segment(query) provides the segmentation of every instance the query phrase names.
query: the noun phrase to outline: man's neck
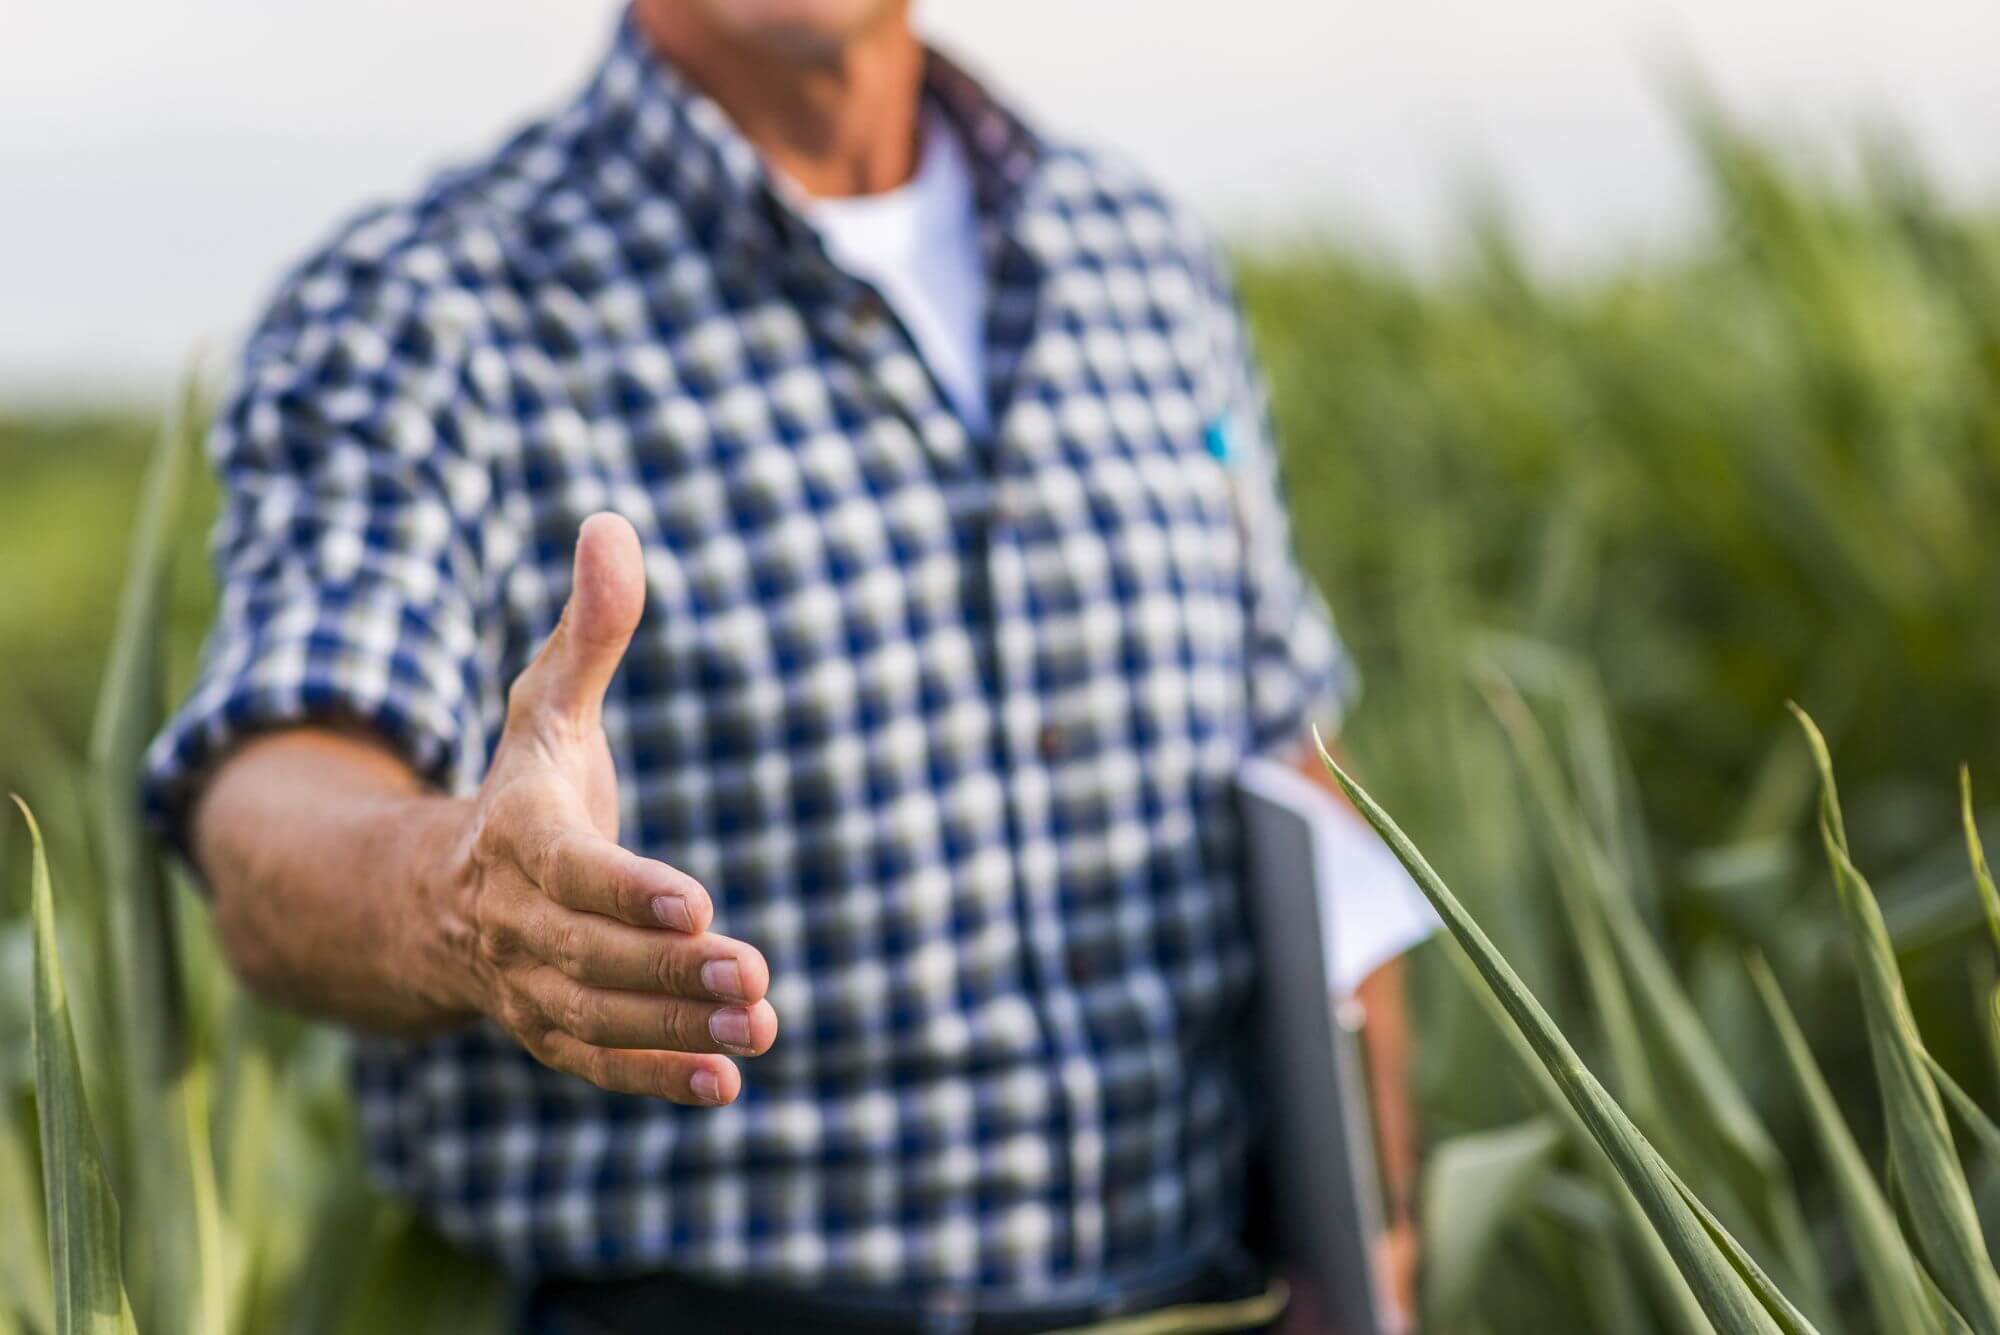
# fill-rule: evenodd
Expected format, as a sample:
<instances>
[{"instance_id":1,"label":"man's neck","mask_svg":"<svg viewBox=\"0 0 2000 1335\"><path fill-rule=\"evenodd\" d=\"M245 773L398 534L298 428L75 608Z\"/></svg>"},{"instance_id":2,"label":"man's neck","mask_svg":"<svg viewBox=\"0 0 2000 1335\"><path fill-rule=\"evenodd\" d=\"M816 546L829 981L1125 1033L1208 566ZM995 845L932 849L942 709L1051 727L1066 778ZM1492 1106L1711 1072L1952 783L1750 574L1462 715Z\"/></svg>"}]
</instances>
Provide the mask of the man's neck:
<instances>
[{"instance_id":1,"label":"man's neck","mask_svg":"<svg viewBox=\"0 0 2000 1335\"><path fill-rule=\"evenodd\" d=\"M772 165L813 197L832 197L878 193L905 183L914 172L918 150L920 93L924 54L903 6L893 9L880 23L839 43L802 46L746 42L706 21L700 6L677 0L638 0L633 14L647 42L721 106L738 128Z\"/></svg>"}]
</instances>

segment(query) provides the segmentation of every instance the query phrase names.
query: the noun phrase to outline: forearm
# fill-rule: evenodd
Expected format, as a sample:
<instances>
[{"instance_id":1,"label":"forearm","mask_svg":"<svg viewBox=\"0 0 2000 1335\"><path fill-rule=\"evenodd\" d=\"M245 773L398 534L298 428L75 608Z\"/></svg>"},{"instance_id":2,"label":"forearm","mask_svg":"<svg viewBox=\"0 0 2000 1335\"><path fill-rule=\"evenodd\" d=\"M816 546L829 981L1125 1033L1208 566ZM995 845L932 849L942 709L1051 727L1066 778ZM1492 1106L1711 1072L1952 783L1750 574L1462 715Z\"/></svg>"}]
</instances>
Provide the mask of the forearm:
<instances>
[{"instance_id":1,"label":"forearm","mask_svg":"<svg viewBox=\"0 0 2000 1335\"><path fill-rule=\"evenodd\" d=\"M209 776L192 814L191 847L213 890L217 934L234 970L253 990L285 1006L373 1032L423 1036L483 1017L543 1064L607 1090L696 1106L729 1104L742 1092L742 1074L730 1058L762 1055L777 1038L768 961L751 945L711 931L715 904L694 877L618 844L619 797L611 747L602 727L603 699L646 606L642 547L629 521L602 513L580 525L569 599L540 652L508 685L506 718L478 794L462 800L436 796L374 735L315 726L261 736L233 751Z\"/></svg>"},{"instance_id":2,"label":"forearm","mask_svg":"<svg viewBox=\"0 0 2000 1335\"><path fill-rule=\"evenodd\" d=\"M213 893L217 933L233 969L247 987L277 1004L363 1030L404 1034L437 1033L476 1015L468 924L462 911L468 802L431 794L399 759L370 741L315 727L258 737L230 756L210 778L193 814L192 846Z\"/></svg>"},{"instance_id":3,"label":"forearm","mask_svg":"<svg viewBox=\"0 0 2000 1335\"><path fill-rule=\"evenodd\" d=\"M1420 1155L1410 1071L1411 1038L1405 989L1405 966L1400 955L1379 966L1359 983L1354 992L1366 1015L1360 1040L1368 1075L1371 1115L1375 1126L1378 1152L1392 1224L1407 1223L1413 1213ZM1351 809L1351 805L1309 743L1301 747L1296 763L1301 772Z\"/></svg>"},{"instance_id":4,"label":"forearm","mask_svg":"<svg viewBox=\"0 0 2000 1335\"><path fill-rule=\"evenodd\" d=\"M1355 990L1365 1015L1360 1041L1368 1071L1371 1109L1391 1225L1408 1222L1413 1216L1419 1164L1419 1144L1410 1081L1410 1040L1403 960L1398 956L1371 972Z\"/></svg>"}]
</instances>

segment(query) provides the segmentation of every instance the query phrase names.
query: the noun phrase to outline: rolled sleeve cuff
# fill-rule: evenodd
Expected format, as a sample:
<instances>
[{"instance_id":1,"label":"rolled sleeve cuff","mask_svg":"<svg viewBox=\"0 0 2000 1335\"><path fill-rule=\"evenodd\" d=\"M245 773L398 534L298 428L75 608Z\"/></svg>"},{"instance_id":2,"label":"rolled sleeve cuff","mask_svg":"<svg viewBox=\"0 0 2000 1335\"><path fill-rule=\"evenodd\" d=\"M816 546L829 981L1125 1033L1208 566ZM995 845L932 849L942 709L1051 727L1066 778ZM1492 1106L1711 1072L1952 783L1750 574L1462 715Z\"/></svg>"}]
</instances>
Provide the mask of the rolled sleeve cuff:
<instances>
[{"instance_id":1,"label":"rolled sleeve cuff","mask_svg":"<svg viewBox=\"0 0 2000 1335\"><path fill-rule=\"evenodd\" d=\"M446 649L426 620L408 609L368 608L369 625L395 628L386 645L328 631L325 607L290 610L212 650L191 696L149 748L142 778L142 804L150 824L167 844L185 857L189 852L187 821L194 801L213 766L237 744L262 731L315 722L354 724L376 733L426 782L451 789L463 784L476 753L483 764L484 742L460 656Z\"/></svg>"}]
</instances>

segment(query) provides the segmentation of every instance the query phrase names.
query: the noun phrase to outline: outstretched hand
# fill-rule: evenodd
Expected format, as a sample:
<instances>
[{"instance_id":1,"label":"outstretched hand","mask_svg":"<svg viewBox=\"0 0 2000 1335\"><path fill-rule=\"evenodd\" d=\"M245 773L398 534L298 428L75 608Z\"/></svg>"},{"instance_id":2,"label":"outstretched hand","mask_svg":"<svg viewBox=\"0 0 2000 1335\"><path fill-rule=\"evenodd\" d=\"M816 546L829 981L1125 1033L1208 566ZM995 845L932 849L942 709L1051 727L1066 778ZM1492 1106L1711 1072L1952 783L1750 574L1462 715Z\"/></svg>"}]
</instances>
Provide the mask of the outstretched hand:
<instances>
[{"instance_id":1,"label":"outstretched hand","mask_svg":"<svg viewBox=\"0 0 2000 1335\"><path fill-rule=\"evenodd\" d=\"M775 1039L778 1018L766 998L770 970L760 952L746 944L708 931L714 909L706 890L689 875L618 846L617 777L601 722L603 696L639 622L644 604L644 574L638 537L626 519L603 512L586 519L579 532L573 589L555 633L510 690L504 734L475 806L466 867L472 952L485 1011L541 1061L606 1089L701 1105L729 1104L740 1092L741 1074L725 1055L761 1055Z\"/></svg>"}]
</instances>

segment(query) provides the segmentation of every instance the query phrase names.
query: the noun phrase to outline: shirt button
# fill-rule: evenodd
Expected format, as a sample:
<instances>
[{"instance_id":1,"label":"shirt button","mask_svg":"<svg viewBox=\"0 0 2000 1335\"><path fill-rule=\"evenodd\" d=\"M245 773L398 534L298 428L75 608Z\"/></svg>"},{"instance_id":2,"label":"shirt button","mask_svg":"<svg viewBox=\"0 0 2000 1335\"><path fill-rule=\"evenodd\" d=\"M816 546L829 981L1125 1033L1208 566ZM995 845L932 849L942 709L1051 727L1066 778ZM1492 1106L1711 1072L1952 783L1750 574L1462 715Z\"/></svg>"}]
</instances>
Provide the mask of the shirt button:
<instances>
[{"instance_id":1,"label":"shirt button","mask_svg":"<svg viewBox=\"0 0 2000 1335\"><path fill-rule=\"evenodd\" d=\"M890 312L886 301L878 291L864 288L856 296L853 307L853 318L858 326L871 327L884 322L888 319Z\"/></svg>"},{"instance_id":2,"label":"shirt button","mask_svg":"<svg viewBox=\"0 0 2000 1335\"><path fill-rule=\"evenodd\" d=\"M1045 724L1040 729L1037 740L1038 749L1041 756L1045 761L1054 761L1059 759L1065 754L1067 747L1067 738L1063 729L1053 724Z\"/></svg>"}]
</instances>

